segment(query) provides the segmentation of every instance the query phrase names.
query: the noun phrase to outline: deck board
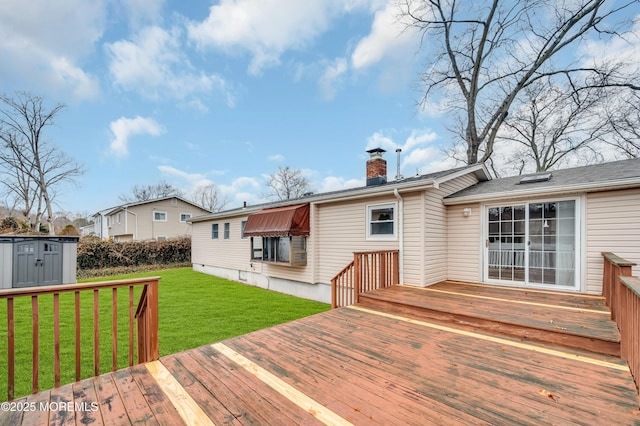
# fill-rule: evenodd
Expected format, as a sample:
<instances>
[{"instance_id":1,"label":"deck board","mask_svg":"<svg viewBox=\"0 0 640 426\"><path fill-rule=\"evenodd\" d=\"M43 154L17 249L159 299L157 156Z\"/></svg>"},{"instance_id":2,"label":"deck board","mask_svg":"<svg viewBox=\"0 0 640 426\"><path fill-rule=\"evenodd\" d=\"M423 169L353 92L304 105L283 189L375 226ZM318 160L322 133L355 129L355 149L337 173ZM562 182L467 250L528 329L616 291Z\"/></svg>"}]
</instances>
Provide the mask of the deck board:
<instances>
[{"instance_id":1,"label":"deck board","mask_svg":"<svg viewBox=\"0 0 640 426\"><path fill-rule=\"evenodd\" d=\"M176 406L176 395L188 395L190 402L200 407L203 419L218 425L318 425L325 418L306 403L310 400L339 423L400 425L479 424L640 424L637 392L626 364L620 358L552 344L543 344L477 330L395 312L356 306L343 308L161 358L163 377L170 377L171 389L161 384L167 382L143 364L26 397L19 401L69 402L88 405L97 402L100 410L87 412L68 411L0 412L0 425L65 424L125 425L130 424L192 424ZM584 324L587 328L596 327L603 310L599 297L576 298L571 295L466 286L459 283L447 283L433 287L459 295L401 287L384 290L384 297L419 304L455 305L479 315L502 315L531 317L533 323L547 321L553 304L566 308L560 320ZM513 300L539 304L514 307ZM594 332L606 336L606 326ZM164 391L174 393L173 401ZM264 378L273 376L275 383Z\"/></svg>"},{"instance_id":2,"label":"deck board","mask_svg":"<svg viewBox=\"0 0 640 426\"><path fill-rule=\"evenodd\" d=\"M464 286L455 282L443 282L427 288L399 286L373 291L361 295L360 301L363 306L409 315L411 314L446 323L509 334L516 337L585 349L606 354L620 356L620 334L603 299L596 296L563 293L557 294L547 291L510 288L499 288L483 285L470 285Z\"/></svg>"}]
</instances>

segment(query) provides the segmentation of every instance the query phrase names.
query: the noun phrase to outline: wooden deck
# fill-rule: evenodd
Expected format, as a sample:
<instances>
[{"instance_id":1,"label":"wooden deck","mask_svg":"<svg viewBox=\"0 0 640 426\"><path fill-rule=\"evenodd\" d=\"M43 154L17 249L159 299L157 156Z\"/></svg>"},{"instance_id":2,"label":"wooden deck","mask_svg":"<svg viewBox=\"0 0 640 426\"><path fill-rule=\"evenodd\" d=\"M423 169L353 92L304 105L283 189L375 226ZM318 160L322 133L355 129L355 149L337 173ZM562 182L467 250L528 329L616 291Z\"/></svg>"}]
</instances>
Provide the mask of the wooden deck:
<instances>
[{"instance_id":1,"label":"wooden deck","mask_svg":"<svg viewBox=\"0 0 640 426\"><path fill-rule=\"evenodd\" d=\"M447 281L425 288L401 286L371 291L360 296L361 305L386 311L419 317L486 332L494 332L528 340L561 345L616 356L620 356L620 335L615 322L610 319L610 310L606 307L604 298L600 296L503 287Z\"/></svg>"},{"instance_id":2,"label":"wooden deck","mask_svg":"<svg viewBox=\"0 0 640 426\"><path fill-rule=\"evenodd\" d=\"M382 310L362 306L346 307L166 357L156 361L96 377L13 401L15 411L0 411L0 425L67 424L254 424L258 425L341 424L427 425L432 424L640 424L638 398L627 364L614 356L552 345L535 344L518 338L496 335L497 329L483 331L458 319L447 322L431 319L413 308L401 308L393 304L403 297L415 302L436 297L440 306L453 292L489 298L470 297L473 306L490 316L515 315L568 329L571 322L563 322L564 315L547 319L543 305L557 304L569 312L594 314L602 309L598 298L573 299L560 295L507 293L523 303L503 307L496 299L506 297L489 288L443 283L430 291L401 287L382 290L392 301ZM586 319L576 323L590 327ZM596 333L606 334L605 327ZM379 294L376 303L383 304Z\"/></svg>"}]
</instances>

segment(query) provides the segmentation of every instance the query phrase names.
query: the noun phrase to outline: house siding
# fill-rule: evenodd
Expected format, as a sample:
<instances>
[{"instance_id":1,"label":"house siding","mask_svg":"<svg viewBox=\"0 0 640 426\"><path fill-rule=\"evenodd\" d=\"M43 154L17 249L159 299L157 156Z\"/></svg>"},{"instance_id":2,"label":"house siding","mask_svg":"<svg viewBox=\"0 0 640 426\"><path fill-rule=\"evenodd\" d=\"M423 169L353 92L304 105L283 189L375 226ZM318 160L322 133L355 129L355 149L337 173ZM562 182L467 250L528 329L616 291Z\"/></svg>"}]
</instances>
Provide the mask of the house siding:
<instances>
[{"instance_id":1,"label":"house siding","mask_svg":"<svg viewBox=\"0 0 640 426\"><path fill-rule=\"evenodd\" d=\"M140 240L151 240L160 237L172 238L192 235L192 226L185 222L180 222L180 214L190 214L194 217L209 212L178 199L167 199L139 205L130 206L109 216L109 235L121 241ZM154 211L166 212L166 221L154 221ZM116 221L119 213L121 217L120 224Z\"/></svg>"},{"instance_id":2,"label":"house siding","mask_svg":"<svg viewBox=\"0 0 640 426\"><path fill-rule=\"evenodd\" d=\"M449 277L448 268L448 230L451 226L448 222L448 217L447 208L443 202L443 198L451 194L459 191L478 182L477 178L473 174L468 174L446 182L441 184L439 188L430 191L426 194L424 207L425 223L424 227L425 237L425 244L423 250L425 254L424 268L422 268L424 279L424 285L431 285L441 281L445 280Z\"/></svg>"},{"instance_id":3,"label":"house siding","mask_svg":"<svg viewBox=\"0 0 640 426\"><path fill-rule=\"evenodd\" d=\"M448 279L454 280L476 282L482 281L482 277L481 218L481 207L479 203L474 203L470 204L449 206L447 210L447 220L448 224L447 235L447 273ZM470 216L464 217L464 208L471 208Z\"/></svg>"},{"instance_id":4,"label":"house siding","mask_svg":"<svg viewBox=\"0 0 640 426\"><path fill-rule=\"evenodd\" d=\"M318 282L329 283L333 277L352 261L354 252L386 250L393 250L398 249L398 239L390 240L367 240L367 206L379 204L393 203L397 201L394 195L381 197L317 205L318 219L314 236L318 238L317 244L318 250Z\"/></svg>"},{"instance_id":5,"label":"house siding","mask_svg":"<svg viewBox=\"0 0 640 426\"><path fill-rule=\"evenodd\" d=\"M638 221L638 213L640 209L640 189L631 189L587 194L586 200L586 254L587 292L601 295L602 287L603 260L600 252L612 252L627 260L640 264L640 225ZM633 275L640 276L640 267L636 265L633 269Z\"/></svg>"}]
</instances>

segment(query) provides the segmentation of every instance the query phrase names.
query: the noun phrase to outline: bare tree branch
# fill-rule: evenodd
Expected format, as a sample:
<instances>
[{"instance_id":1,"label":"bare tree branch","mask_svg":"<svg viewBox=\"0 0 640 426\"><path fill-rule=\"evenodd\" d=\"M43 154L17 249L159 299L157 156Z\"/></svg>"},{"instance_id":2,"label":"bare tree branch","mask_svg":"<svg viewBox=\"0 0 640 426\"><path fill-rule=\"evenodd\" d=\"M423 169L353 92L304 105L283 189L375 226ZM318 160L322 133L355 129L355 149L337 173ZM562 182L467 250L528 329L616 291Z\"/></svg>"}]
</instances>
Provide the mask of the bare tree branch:
<instances>
[{"instance_id":1,"label":"bare tree branch","mask_svg":"<svg viewBox=\"0 0 640 426\"><path fill-rule=\"evenodd\" d=\"M14 97L0 93L0 140L2 144L0 155L0 162L5 171L11 170L12 181L11 186L24 203L24 214L28 215L37 199L37 207L35 229L39 230L43 204L47 214L47 221L50 235L55 235L53 220L53 202L57 186L64 182L73 182L84 173L84 169L57 147L47 142L43 136L45 129L53 124L57 115L65 106L58 104L47 110L44 98L25 92L17 92Z\"/></svg>"}]
</instances>

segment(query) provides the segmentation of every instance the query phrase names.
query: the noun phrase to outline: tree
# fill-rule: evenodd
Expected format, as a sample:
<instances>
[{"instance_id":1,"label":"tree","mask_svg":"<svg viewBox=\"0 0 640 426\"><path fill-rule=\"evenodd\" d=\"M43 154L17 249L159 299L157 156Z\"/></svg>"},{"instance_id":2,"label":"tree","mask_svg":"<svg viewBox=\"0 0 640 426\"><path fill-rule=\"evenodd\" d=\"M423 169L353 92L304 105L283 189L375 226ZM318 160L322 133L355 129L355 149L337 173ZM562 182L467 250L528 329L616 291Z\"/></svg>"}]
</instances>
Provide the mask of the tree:
<instances>
[{"instance_id":1,"label":"tree","mask_svg":"<svg viewBox=\"0 0 640 426\"><path fill-rule=\"evenodd\" d=\"M607 116L611 131L608 135L612 137L604 141L613 146L625 156L629 158L640 157L640 93L634 93L632 97L617 98L609 107Z\"/></svg>"},{"instance_id":2,"label":"tree","mask_svg":"<svg viewBox=\"0 0 640 426\"><path fill-rule=\"evenodd\" d=\"M127 194L119 196L120 200L126 203L138 202L143 201L148 201L153 199L170 197L171 196L183 196L182 190L164 181L159 182L159 183L151 185L134 185L131 190L131 194Z\"/></svg>"},{"instance_id":3,"label":"tree","mask_svg":"<svg viewBox=\"0 0 640 426\"><path fill-rule=\"evenodd\" d=\"M608 131L609 122L606 116L600 114L604 109L606 99L601 88L589 88L577 92L569 87L559 87L547 82L539 81L523 90L524 103L507 118L503 127L497 135L497 146L510 146L511 155L506 160L507 165L502 165L501 170L505 167L520 174L524 172L542 172L557 168L579 158L581 163L592 163L601 161L602 156L595 145ZM499 176L499 172L494 168L494 173ZM495 165L491 158L490 165Z\"/></svg>"},{"instance_id":4,"label":"tree","mask_svg":"<svg viewBox=\"0 0 640 426\"><path fill-rule=\"evenodd\" d=\"M10 188L24 203L24 213L27 219L33 204L30 201L35 200L37 207L35 229L39 231L43 206L46 210L49 235L55 235L53 223L53 203L57 187L64 182L73 182L85 172L82 166L43 137L47 127L53 125L56 117L64 106L59 103L48 109L43 98L26 92L17 92L14 98L0 93L0 140L3 145L0 152L0 161L5 171L11 178Z\"/></svg>"},{"instance_id":5,"label":"tree","mask_svg":"<svg viewBox=\"0 0 640 426\"><path fill-rule=\"evenodd\" d=\"M266 183L269 189L268 197L280 200L285 200L302 197L305 193L309 192L310 186L308 181L303 175L302 169L291 169L288 165L285 168L279 167L276 172L268 176Z\"/></svg>"},{"instance_id":6,"label":"tree","mask_svg":"<svg viewBox=\"0 0 640 426\"><path fill-rule=\"evenodd\" d=\"M435 46L435 52L430 52L421 79L424 89L421 104L425 109L438 95L446 99L450 108L457 112L458 134L466 145L466 163L471 164L487 161L492 155L496 137L510 110L523 91L540 80L565 81L567 86L579 91L586 87L625 87L638 90L638 72L631 73L620 63L583 64L570 58L587 36L597 35L603 38L620 36L631 22L629 9L638 0L630 0L619 5L607 0L558 1L554 0L489 1L420 0L401 0L401 14L409 27L421 31L424 46Z\"/></svg>"},{"instance_id":7,"label":"tree","mask_svg":"<svg viewBox=\"0 0 640 426\"><path fill-rule=\"evenodd\" d=\"M214 183L212 183L207 185L199 186L195 189L192 195L192 201L197 204L213 212L218 212L224 209L229 201L226 197L222 197Z\"/></svg>"}]
</instances>

